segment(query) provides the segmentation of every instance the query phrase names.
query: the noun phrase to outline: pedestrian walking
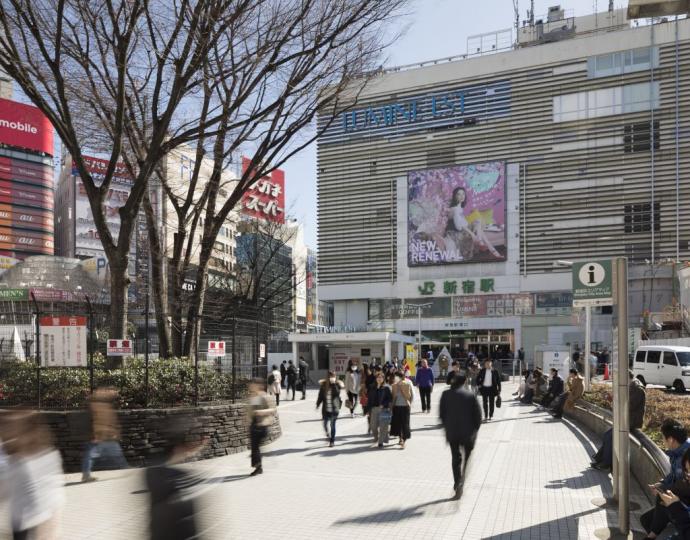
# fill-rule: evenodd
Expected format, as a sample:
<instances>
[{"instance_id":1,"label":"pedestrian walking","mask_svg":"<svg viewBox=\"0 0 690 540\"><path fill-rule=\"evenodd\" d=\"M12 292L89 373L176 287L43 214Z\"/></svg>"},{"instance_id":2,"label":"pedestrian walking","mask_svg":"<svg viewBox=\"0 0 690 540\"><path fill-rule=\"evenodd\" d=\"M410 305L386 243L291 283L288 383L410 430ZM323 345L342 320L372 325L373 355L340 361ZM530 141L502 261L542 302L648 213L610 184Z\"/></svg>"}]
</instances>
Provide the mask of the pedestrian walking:
<instances>
[{"instance_id":1,"label":"pedestrian walking","mask_svg":"<svg viewBox=\"0 0 690 540\"><path fill-rule=\"evenodd\" d=\"M271 373L267 376L267 383L268 391L269 395L274 395L275 397L276 406L279 406L280 402L280 397L282 389L282 381L281 374L276 365L273 365Z\"/></svg>"},{"instance_id":2,"label":"pedestrian walking","mask_svg":"<svg viewBox=\"0 0 690 540\"><path fill-rule=\"evenodd\" d=\"M4 470L0 470L0 492L4 491L9 499L9 515L13 540L48 539L59 538L59 516L65 501L62 462L60 453L53 445L49 428L42 422L38 414L30 411L11 411L0 416L0 438L3 442L2 451L6 454L5 459Z\"/></svg>"},{"instance_id":3,"label":"pedestrian walking","mask_svg":"<svg viewBox=\"0 0 690 540\"><path fill-rule=\"evenodd\" d=\"M299 381L301 386L302 396L302 400L306 400L306 390L308 378L309 370L309 366L302 356L299 360Z\"/></svg>"},{"instance_id":4,"label":"pedestrian walking","mask_svg":"<svg viewBox=\"0 0 690 540\"><path fill-rule=\"evenodd\" d=\"M492 419L494 412L497 396L500 396L501 390L501 377L497 370L493 368L491 358L484 361L484 368L480 370L477 379L477 385L482 398L484 416L484 420L488 421Z\"/></svg>"},{"instance_id":5,"label":"pedestrian walking","mask_svg":"<svg viewBox=\"0 0 690 540\"><path fill-rule=\"evenodd\" d=\"M269 428L273 422L275 412L275 408L271 407L267 396L262 390L262 383L261 379L254 379L249 386L248 420L251 452L251 465L254 469L250 476L254 476L263 473L262 464L262 458L260 450L260 445L266 437Z\"/></svg>"},{"instance_id":6,"label":"pedestrian walking","mask_svg":"<svg viewBox=\"0 0 690 540\"><path fill-rule=\"evenodd\" d=\"M165 445L162 463L146 469L144 474L150 502L149 513L150 518L149 531L149 540L189 540L202 538L196 520L197 500L204 490L210 487L202 475L179 466L201 451L207 440L188 441L190 419L176 415L167 419L168 425L162 429Z\"/></svg>"},{"instance_id":7,"label":"pedestrian walking","mask_svg":"<svg viewBox=\"0 0 690 540\"><path fill-rule=\"evenodd\" d=\"M286 398L287 400L292 389L292 399L294 402L295 397L297 378L297 369L292 360L290 360L286 369L287 383Z\"/></svg>"},{"instance_id":8,"label":"pedestrian walking","mask_svg":"<svg viewBox=\"0 0 690 540\"><path fill-rule=\"evenodd\" d=\"M446 384L450 386L455 376L460 373L460 363L458 360L454 360L451 365L451 369L448 373L446 379Z\"/></svg>"},{"instance_id":9,"label":"pedestrian walking","mask_svg":"<svg viewBox=\"0 0 690 540\"><path fill-rule=\"evenodd\" d=\"M370 390L368 400L371 407L370 414L371 431L375 440L378 444L378 448L383 448L384 444L388 442L389 436L389 428L391 420L391 405L392 395L390 387L385 382L385 377L382 371L378 370L376 373L376 385Z\"/></svg>"},{"instance_id":10,"label":"pedestrian walking","mask_svg":"<svg viewBox=\"0 0 690 540\"><path fill-rule=\"evenodd\" d=\"M451 384L451 388L443 392L440 402L440 418L445 430L446 438L451 450L453 479L453 486L456 500L461 497L470 455L474 447L478 431L481 425L481 411L475 395L465 389L466 376L462 374L457 374ZM464 469L461 451L464 453Z\"/></svg>"},{"instance_id":11,"label":"pedestrian walking","mask_svg":"<svg viewBox=\"0 0 690 540\"><path fill-rule=\"evenodd\" d=\"M478 394L477 378L479 374L479 366L477 360L472 360L468 367L466 376L469 389L475 396Z\"/></svg>"},{"instance_id":12,"label":"pedestrian walking","mask_svg":"<svg viewBox=\"0 0 690 540\"><path fill-rule=\"evenodd\" d=\"M119 442L120 433L119 424L114 404L117 398L117 392L113 389L105 388L95 390L89 401L89 407L91 434L90 440L85 449L82 461L82 482L90 482L97 479L91 475L94 460L98 459L102 463L106 463L109 468L123 469L128 467Z\"/></svg>"},{"instance_id":13,"label":"pedestrian walking","mask_svg":"<svg viewBox=\"0 0 690 540\"><path fill-rule=\"evenodd\" d=\"M349 406L351 415L353 418L359 395L360 381L360 374L356 365L350 360L346 371L345 380L345 388L347 393Z\"/></svg>"},{"instance_id":14,"label":"pedestrian walking","mask_svg":"<svg viewBox=\"0 0 690 540\"><path fill-rule=\"evenodd\" d=\"M334 372L329 370L328 377L320 382L319 393L316 404L317 409L321 405L324 429L329 440L329 447L333 447L336 435L336 423L342 403L342 399L340 393L344 385L341 381L338 381Z\"/></svg>"},{"instance_id":15,"label":"pedestrian walking","mask_svg":"<svg viewBox=\"0 0 690 540\"><path fill-rule=\"evenodd\" d=\"M434 383L434 377L432 369L429 367L426 359L421 361L421 365L416 374L416 384L419 390L422 408L422 412L430 413L431 405L431 395Z\"/></svg>"},{"instance_id":16,"label":"pedestrian walking","mask_svg":"<svg viewBox=\"0 0 690 540\"><path fill-rule=\"evenodd\" d=\"M405 379L403 372L399 371L395 375L394 385L392 387L392 402L393 408L390 435L399 437L399 444L404 450L406 441L411 438L410 419L411 404L413 400L414 392L413 386L409 380Z\"/></svg>"},{"instance_id":17,"label":"pedestrian walking","mask_svg":"<svg viewBox=\"0 0 690 540\"><path fill-rule=\"evenodd\" d=\"M284 360L281 364L280 367L281 384L281 388L285 388L286 387L287 379L287 361Z\"/></svg>"}]
</instances>

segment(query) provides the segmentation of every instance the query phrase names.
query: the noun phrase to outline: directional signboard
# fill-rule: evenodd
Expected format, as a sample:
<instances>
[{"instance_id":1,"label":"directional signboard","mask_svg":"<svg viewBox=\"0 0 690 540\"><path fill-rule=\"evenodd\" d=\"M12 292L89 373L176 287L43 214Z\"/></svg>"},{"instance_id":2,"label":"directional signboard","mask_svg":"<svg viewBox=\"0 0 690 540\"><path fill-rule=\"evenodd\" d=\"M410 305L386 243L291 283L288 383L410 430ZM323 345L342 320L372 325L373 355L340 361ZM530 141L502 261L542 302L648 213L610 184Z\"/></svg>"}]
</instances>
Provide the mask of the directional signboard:
<instances>
[{"instance_id":1,"label":"directional signboard","mask_svg":"<svg viewBox=\"0 0 690 540\"><path fill-rule=\"evenodd\" d=\"M107 356L115 356L124 357L133 355L133 349L132 344L134 343L130 340L126 340L110 339L107 342Z\"/></svg>"},{"instance_id":2,"label":"directional signboard","mask_svg":"<svg viewBox=\"0 0 690 540\"><path fill-rule=\"evenodd\" d=\"M612 276L612 269L611 260L593 260L591 261L574 263L572 267L573 295L573 307L602 306L613 305Z\"/></svg>"}]
</instances>

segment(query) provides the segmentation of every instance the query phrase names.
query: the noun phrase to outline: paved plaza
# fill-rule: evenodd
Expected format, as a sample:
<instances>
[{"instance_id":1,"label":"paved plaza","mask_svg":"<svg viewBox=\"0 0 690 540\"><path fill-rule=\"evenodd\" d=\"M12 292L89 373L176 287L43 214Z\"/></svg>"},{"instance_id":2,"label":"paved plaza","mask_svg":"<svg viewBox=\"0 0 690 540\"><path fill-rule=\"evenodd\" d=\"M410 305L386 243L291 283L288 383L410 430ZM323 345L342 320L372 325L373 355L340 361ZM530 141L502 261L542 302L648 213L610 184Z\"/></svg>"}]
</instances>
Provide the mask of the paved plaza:
<instances>
[{"instance_id":1,"label":"paved plaza","mask_svg":"<svg viewBox=\"0 0 690 540\"><path fill-rule=\"evenodd\" d=\"M264 475L249 479L249 452L190 465L208 477L209 483L200 500L200 521L205 529L204 538L316 538L349 539L361 537L401 539L592 539L596 529L617 523L614 513L593 506L593 498L611 496L610 477L587 467L594 445L588 435L568 421L557 421L534 407L520 405L511 399L512 385L504 384L504 404L491 423L482 425L461 501L452 501L450 454L438 423L436 404L445 385L437 385L433 393L434 407L431 414L421 414L417 399L412 417L412 437L404 451L394 444L382 450L372 446L363 417L343 415L338 422L336 447L328 448L315 404L316 392L311 390L306 401L284 402L279 409L284 436L264 449ZM78 484L79 475L66 475L67 503L63 518L63 539L133 539L146 537L148 498L139 469L127 472L101 472L97 484ZM633 483L633 499L644 508L648 505L637 484ZM640 529L635 516L632 525Z\"/></svg>"}]
</instances>

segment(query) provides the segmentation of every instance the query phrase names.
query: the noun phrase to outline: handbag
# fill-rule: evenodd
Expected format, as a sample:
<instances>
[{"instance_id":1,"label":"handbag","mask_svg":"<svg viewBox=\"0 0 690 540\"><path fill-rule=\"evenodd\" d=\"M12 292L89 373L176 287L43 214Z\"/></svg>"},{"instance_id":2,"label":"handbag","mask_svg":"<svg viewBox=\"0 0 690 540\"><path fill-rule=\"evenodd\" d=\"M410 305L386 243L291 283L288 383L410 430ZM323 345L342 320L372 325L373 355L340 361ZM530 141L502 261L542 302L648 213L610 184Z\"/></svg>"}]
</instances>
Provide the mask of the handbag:
<instances>
[{"instance_id":1,"label":"handbag","mask_svg":"<svg viewBox=\"0 0 690 540\"><path fill-rule=\"evenodd\" d=\"M351 409L353 408L352 400L348 399L345 402L345 404L346 408Z\"/></svg>"},{"instance_id":2,"label":"handbag","mask_svg":"<svg viewBox=\"0 0 690 540\"><path fill-rule=\"evenodd\" d=\"M500 395L498 396L497 396L495 405L496 405L497 408L500 408L502 403L502 400Z\"/></svg>"},{"instance_id":3,"label":"handbag","mask_svg":"<svg viewBox=\"0 0 690 540\"><path fill-rule=\"evenodd\" d=\"M368 398L366 394L362 394L360 397L360 403L362 407L366 407L368 402Z\"/></svg>"}]
</instances>

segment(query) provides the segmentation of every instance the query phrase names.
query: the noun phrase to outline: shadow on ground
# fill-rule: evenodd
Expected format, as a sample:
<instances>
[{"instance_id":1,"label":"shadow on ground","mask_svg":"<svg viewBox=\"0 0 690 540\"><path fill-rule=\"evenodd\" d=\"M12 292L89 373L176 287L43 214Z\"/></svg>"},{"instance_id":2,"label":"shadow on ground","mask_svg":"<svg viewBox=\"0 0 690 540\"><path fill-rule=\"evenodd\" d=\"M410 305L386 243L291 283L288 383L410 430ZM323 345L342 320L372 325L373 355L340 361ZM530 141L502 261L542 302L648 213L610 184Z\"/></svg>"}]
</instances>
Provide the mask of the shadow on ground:
<instances>
[{"instance_id":1,"label":"shadow on ground","mask_svg":"<svg viewBox=\"0 0 690 540\"><path fill-rule=\"evenodd\" d=\"M446 502L453 502L453 498L444 498L404 508L393 508L382 511L339 520L334 522L332 526L355 524L367 525L391 522L397 522L422 517L424 514L424 508ZM453 508L451 513L455 513L457 508Z\"/></svg>"}]
</instances>

